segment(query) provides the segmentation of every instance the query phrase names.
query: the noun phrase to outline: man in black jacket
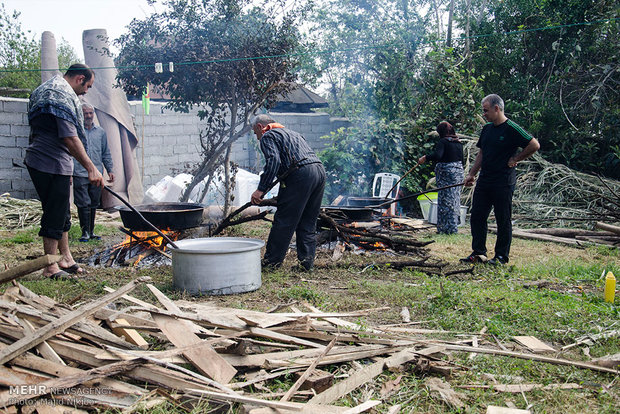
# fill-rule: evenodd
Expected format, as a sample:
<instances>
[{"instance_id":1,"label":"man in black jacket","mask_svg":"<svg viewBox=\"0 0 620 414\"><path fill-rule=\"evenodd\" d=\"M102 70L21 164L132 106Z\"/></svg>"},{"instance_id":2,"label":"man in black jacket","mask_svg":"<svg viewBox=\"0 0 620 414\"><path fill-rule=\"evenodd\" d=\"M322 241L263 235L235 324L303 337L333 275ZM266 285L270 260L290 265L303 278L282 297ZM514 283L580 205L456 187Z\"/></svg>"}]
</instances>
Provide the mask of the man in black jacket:
<instances>
[{"instance_id":1,"label":"man in black jacket","mask_svg":"<svg viewBox=\"0 0 620 414\"><path fill-rule=\"evenodd\" d=\"M516 182L516 173L515 166L535 153L540 147L539 142L522 128L504 115L504 102L498 95L492 94L485 97L482 101L484 116L488 122L483 128L477 145L479 150L473 165L465 180L465 186L472 186L476 180L475 176L480 171L473 197L471 217L472 255L460 260L468 264L486 260L487 219L493 207L498 228L494 258L488 261L489 265L508 264L512 235L512 198ZM519 147L524 149L517 153Z\"/></svg>"},{"instance_id":2,"label":"man in black jacket","mask_svg":"<svg viewBox=\"0 0 620 414\"><path fill-rule=\"evenodd\" d=\"M277 199L277 209L269 236L263 261L264 266L278 267L282 264L294 232L296 236L297 255L301 266L307 270L312 270L316 248L316 225L325 185L325 171L321 162L302 135L279 124L268 115L262 114L255 117L251 124L265 158L265 166L257 189L251 196L252 204L259 204L269 186L275 179L287 173L286 177L281 181Z\"/></svg>"}]
</instances>

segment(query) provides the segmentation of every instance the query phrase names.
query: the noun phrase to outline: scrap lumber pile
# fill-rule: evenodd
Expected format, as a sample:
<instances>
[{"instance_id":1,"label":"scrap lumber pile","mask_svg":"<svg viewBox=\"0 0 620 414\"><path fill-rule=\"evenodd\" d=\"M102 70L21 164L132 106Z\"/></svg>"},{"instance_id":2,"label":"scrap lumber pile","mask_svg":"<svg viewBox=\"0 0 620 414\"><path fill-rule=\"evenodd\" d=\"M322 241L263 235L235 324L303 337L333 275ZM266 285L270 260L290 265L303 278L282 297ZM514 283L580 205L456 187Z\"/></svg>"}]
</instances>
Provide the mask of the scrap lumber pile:
<instances>
[{"instance_id":1,"label":"scrap lumber pile","mask_svg":"<svg viewBox=\"0 0 620 414\"><path fill-rule=\"evenodd\" d=\"M107 294L93 301L72 307L34 293L15 281L0 298L0 368L1 372L0 405L5 412L17 412L18 407L46 404L62 410L76 407L90 410L113 409L129 412L139 409L148 409L164 403L188 410L206 401L213 405L242 404L249 413L326 413L363 412L381 403L380 398L370 398L353 408L336 406L332 404L364 384L372 383L384 370L441 375L447 378L465 368L441 358L450 351L496 354L617 373L614 369L591 364L487 347L482 338L454 341L430 339L428 335L447 332L413 328L409 325L368 327L361 333L360 326L341 318L366 316L371 310L345 313L324 313L308 304L306 313L289 304L292 312L263 312L219 307L206 302L172 301L148 282L148 278L139 278L115 290L107 289ZM465 404L445 381L430 377L427 385L430 391L436 390L447 404L458 406ZM297 379L287 390L273 390L264 385L293 373ZM152 304L129 295L135 287L145 283L154 299ZM333 372L350 366L346 378L336 382Z\"/></svg>"}]
</instances>

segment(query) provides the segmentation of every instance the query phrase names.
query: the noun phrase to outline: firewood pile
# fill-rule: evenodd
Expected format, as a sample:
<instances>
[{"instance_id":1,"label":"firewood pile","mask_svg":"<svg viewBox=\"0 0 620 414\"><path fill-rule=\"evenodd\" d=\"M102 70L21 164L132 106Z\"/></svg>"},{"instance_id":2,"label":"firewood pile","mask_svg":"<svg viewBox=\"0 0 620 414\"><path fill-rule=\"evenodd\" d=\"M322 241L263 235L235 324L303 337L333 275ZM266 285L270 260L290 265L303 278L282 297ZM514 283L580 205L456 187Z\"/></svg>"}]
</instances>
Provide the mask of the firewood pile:
<instances>
[{"instance_id":1,"label":"firewood pile","mask_svg":"<svg viewBox=\"0 0 620 414\"><path fill-rule=\"evenodd\" d=\"M570 228L541 228L523 229L513 228L513 236L526 239L554 242L578 247L593 244L604 245L614 247L620 247L620 227L613 225L600 222L596 222L596 227L601 230L590 230ZM496 227L490 227L491 232L496 232Z\"/></svg>"},{"instance_id":2,"label":"firewood pile","mask_svg":"<svg viewBox=\"0 0 620 414\"><path fill-rule=\"evenodd\" d=\"M380 309L328 314L307 304L304 311L289 303L264 312L219 307L207 302L172 301L144 278L139 278L95 300L71 306L34 293L15 281L0 298L0 356L2 375L0 406L6 412L18 412L18 408L52 406L58 409L71 411L71 407L88 410L113 409L129 412L153 408L165 402L187 411L207 400L211 406L241 404L251 413L320 413L363 412L381 403L382 395L361 402L354 408L335 406L334 402L365 384L371 383L385 370L429 376L426 385L452 407L464 407L463 397L437 376L448 378L467 368L443 359L451 351L497 354L617 373L614 369L591 364L509 351L500 343L485 341L485 331L475 334L466 340L432 340L429 335L456 333L414 328L411 323L363 328L343 318L358 318ZM288 390L269 390L267 383L293 373L297 379ZM151 291L154 304L128 295L135 288L144 283ZM3 272L0 281L8 281ZM279 312L288 306L291 312ZM336 371L347 375L334 376Z\"/></svg>"}]
</instances>

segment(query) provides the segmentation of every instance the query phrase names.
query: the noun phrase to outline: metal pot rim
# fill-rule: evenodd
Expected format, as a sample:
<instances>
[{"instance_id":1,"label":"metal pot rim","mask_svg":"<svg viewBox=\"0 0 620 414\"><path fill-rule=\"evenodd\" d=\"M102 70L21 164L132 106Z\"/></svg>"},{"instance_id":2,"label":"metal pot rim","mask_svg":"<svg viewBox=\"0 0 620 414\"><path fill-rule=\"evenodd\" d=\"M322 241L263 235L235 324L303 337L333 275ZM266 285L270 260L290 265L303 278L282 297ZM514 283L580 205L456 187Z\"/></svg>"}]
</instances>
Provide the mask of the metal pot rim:
<instances>
[{"instance_id":1,"label":"metal pot rim","mask_svg":"<svg viewBox=\"0 0 620 414\"><path fill-rule=\"evenodd\" d=\"M174 254L176 253L191 254L217 254L238 253L260 249L266 244L263 240L249 238L233 237L213 237L209 238L186 239L174 242L180 247L176 248L169 246L170 251ZM232 242L241 242L248 243L251 245L241 247L224 249L220 248L206 249L197 248L192 246L185 248L182 246L185 244L196 244L200 243L211 244L216 244L219 242Z\"/></svg>"}]
</instances>

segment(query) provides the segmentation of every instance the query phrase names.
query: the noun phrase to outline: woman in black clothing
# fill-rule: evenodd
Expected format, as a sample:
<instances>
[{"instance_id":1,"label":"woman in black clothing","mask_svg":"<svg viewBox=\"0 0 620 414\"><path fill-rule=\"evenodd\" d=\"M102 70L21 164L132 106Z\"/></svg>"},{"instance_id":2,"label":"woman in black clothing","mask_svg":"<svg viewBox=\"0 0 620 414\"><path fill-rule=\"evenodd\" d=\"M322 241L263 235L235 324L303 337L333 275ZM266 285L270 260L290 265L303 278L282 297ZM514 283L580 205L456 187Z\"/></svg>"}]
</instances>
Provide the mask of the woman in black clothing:
<instances>
[{"instance_id":1,"label":"woman in black clothing","mask_svg":"<svg viewBox=\"0 0 620 414\"><path fill-rule=\"evenodd\" d=\"M435 147L433 153L421 157L418 161L421 165L429 160L436 162L435 171L437 187L443 187L463 182L464 173L463 168L463 145L457 136L453 127L449 122L441 122L436 129L440 138ZM452 188L438 191L437 229L438 233L449 234L454 234L458 232L458 227L460 216L460 200L462 188L460 185Z\"/></svg>"}]
</instances>

